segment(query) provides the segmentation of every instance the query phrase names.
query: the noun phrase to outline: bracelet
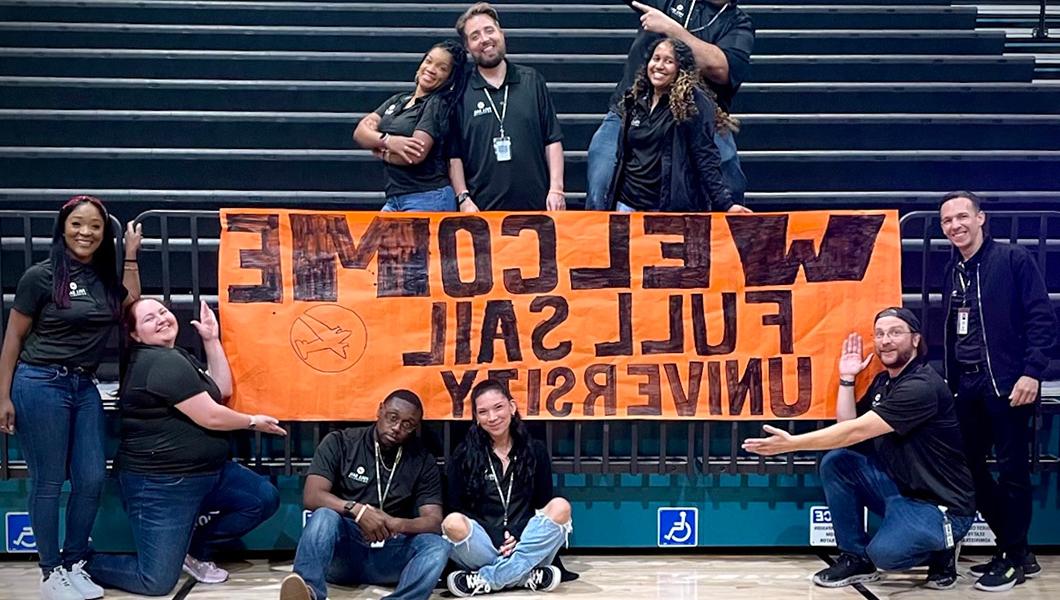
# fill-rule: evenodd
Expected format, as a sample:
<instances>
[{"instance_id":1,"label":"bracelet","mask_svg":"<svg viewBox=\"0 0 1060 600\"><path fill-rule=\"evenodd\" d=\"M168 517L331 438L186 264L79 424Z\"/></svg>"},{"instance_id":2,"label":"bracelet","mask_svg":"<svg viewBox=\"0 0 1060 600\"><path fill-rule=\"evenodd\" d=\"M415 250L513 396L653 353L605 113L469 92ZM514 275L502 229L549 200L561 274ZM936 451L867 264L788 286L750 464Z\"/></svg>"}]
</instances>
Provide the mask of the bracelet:
<instances>
[{"instance_id":1,"label":"bracelet","mask_svg":"<svg viewBox=\"0 0 1060 600\"><path fill-rule=\"evenodd\" d=\"M558 194L564 197L565 199L565 193L563 190L551 189L546 193L551 194Z\"/></svg>"},{"instance_id":2,"label":"bracelet","mask_svg":"<svg viewBox=\"0 0 1060 600\"><path fill-rule=\"evenodd\" d=\"M380 138L380 140L382 143L383 147L385 150L389 151L388 141L389 137L389 133L383 133Z\"/></svg>"},{"instance_id":3,"label":"bracelet","mask_svg":"<svg viewBox=\"0 0 1060 600\"><path fill-rule=\"evenodd\" d=\"M354 523L359 523L359 521L362 517L365 512L370 506L367 504L362 504L357 514L354 519Z\"/></svg>"},{"instance_id":4,"label":"bracelet","mask_svg":"<svg viewBox=\"0 0 1060 600\"><path fill-rule=\"evenodd\" d=\"M839 380L839 385L843 387L855 387L856 383L854 380L845 380L841 378Z\"/></svg>"},{"instance_id":5,"label":"bracelet","mask_svg":"<svg viewBox=\"0 0 1060 600\"><path fill-rule=\"evenodd\" d=\"M135 258L124 258L124 262L127 263L137 263L139 259Z\"/></svg>"}]
</instances>

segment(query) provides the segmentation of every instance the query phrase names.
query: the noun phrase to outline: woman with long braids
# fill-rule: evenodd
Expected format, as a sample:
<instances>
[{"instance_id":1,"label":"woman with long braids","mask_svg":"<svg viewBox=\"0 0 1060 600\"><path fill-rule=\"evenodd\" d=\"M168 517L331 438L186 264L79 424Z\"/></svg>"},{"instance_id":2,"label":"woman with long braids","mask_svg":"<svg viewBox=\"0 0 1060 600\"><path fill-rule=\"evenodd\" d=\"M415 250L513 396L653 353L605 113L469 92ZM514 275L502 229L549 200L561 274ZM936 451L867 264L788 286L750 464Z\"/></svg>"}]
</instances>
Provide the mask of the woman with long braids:
<instances>
[{"instance_id":1,"label":"woman with long braids","mask_svg":"<svg viewBox=\"0 0 1060 600\"><path fill-rule=\"evenodd\" d=\"M464 442L457 448L448 465L448 514L442 524L443 536L454 545L450 557L464 570L453 572L447 577L447 587L455 596L464 597L519 586L538 591L552 591L560 582L561 570L552 563L572 530L571 507L567 500L553 496L552 471L547 448L531 436L518 414L516 404L500 381L489 379L477 384L471 392L473 423Z\"/></svg>"},{"instance_id":2,"label":"woman with long braids","mask_svg":"<svg viewBox=\"0 0 1060 600\"><path fill-rule=\"evenodd\" d=\"M719 151L713 137L719 119L724 126L733 126L733 121L718 112L717 105L701 81L692 50L680 40L663 37L653 45L647 61L623 99L623 125L618 147L616 169L609 195L611 209L621 211L703 212L708 211L752 212L743 206L733 203L730 190L723 184Z\"/></svg>"},{"instance_id":3,"label":"woman with long braids","mask_svg":"<svg viewBox=\"0 0 1060 600\"><path fill-rule=\"evenodd\" d=\"M386 202L382 211L455 211L457 207L455 195L449 179L448 159L444 150L444 141L449 134L450 116L463 89L467 74L465 49L455 42L447 40L436 44L425 54L415 74L415 90L411 93L399 93L389 98L374 111L361 119L354 133L354 139L362 148L369 149L384 162L384 173Z\"/></svg>"},{"instance_id":4,"label":"woman with long braids","mask_svg":"<svg viewBox=\"0 0 1060 600\"><path fill-rule=\"evenodd\" d=\"M102 597L103 591L82 569L89 552L89 537L97 512L106 471L104 452L104 413L95 377L105 347L120 319L122 307L140 297L137 255L141 239L141 227L128 224L124 239L125 260L121 279L118 274L114 226L101 201L91 196L76 196L61 206L54 228L49 258L28 268L18 283L0 355L0 433L18 434L19 446L25 458L31 479L29 510L43 577L40 589L44 600L78 600ZM67 506L64 544L59 546L59 495L64 482L68 477L72 487Z\"/></svg>"}]
</instances>

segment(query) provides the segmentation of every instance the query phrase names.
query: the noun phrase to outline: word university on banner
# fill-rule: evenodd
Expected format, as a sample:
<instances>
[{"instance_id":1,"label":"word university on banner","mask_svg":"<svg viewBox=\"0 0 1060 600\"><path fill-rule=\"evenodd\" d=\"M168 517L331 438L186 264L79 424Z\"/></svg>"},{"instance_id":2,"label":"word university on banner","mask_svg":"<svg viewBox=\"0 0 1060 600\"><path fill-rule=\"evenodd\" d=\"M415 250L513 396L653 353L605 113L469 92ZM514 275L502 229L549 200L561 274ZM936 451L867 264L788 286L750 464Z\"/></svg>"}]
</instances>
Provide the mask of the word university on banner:
<instances>
[{"instance_id":1,"label":"word university on banner","mask_svg":"<svg viewBox=\"0 0 1060 600\"><path fill-rule=\"evenodd\" d=\"M393 389L408 388L423 398L427 419L470 418L470 389L487 376L505 380L528 418L745 419L822 419L832 417L842 339L854 328L869 337L873 315L883 307L900 304L900 241L896 211L852 211L754 215L561 213L393 214L260 209L223 209L219 278L223 334L235 381L235 407L246 412L263 412L288 420L371 420L380 401Z\"/></svg>"}]
</instances>

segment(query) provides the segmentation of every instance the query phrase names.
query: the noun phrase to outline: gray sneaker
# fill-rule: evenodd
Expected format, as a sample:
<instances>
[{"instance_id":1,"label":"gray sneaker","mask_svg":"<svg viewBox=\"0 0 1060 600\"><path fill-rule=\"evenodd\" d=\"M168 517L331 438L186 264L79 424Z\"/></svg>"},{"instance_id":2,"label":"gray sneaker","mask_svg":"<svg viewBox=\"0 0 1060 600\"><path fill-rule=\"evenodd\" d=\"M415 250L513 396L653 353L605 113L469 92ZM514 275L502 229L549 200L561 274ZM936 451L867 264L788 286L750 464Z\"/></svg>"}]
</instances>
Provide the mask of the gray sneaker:
<instances>
[{"instance_id":1,"label":"gray sneaker","mask_svg":"<svg viewBox=\"0 0 1060 600\"><path fill-rule=\"evenodd\" d=\"M104 596L104 590L101 586L97 585L83 569L86 561L82 560L74 564L68 574L68 577L72 585L81 595L84 600L96 600Z\"/></svg>"},{"instance_id":2,"label":"gray sneaker","mask_svg":"<svg viewBox=\"0 0 1060 600\"><path fill-rule=\"evenodd\" d=\"M61 566L52 570L41 583L40 588L41 596L42 600L83 600L82 594L74 588L69 578L69 573Z\"/></svg>"}]
</instances>

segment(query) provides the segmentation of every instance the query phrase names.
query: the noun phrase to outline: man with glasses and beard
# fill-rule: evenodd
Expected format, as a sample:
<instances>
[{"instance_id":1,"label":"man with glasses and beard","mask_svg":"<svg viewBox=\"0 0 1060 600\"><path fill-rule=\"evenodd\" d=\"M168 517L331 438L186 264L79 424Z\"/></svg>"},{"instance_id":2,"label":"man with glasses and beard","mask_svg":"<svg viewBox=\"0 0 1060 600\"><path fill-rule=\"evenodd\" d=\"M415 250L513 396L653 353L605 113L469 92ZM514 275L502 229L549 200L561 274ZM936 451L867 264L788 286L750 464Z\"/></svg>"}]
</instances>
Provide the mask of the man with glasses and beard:
<instances>
[{"instance_id":1,"label":"man with glasses and beard","mask_svg":"<svg viewBox=\"0 0 1060 600\"><path fill-rule=\"evenodd\" d=\"M980 199L972 192L960 191L945 195L940 206L941 229L958 252L947 268L943 286L946 301L945 374L953 393L980 512L997 536L997 552L989 563L973 566L971 572L980 577L974 587L986 591L1006 591L1042 570L1027 544L1032 512L1032 494L1029 449L1040 384L1054 341L1057 322L1041 272L1030 252L1016 244L999 244L984 234L985 214L980 208ZM986 462L993 446L999 478L995 480Z\"/></svg>"},{"instance_id":2,"label":"man with glasses and beard","mask_svg":"<svg viewBox=\"0 0 1060 600\"><path fill-rule=\"evenodd\" d=\"M464 88L463 103L455 109L457 123L455 139L451 150L450 175L460 210L467 213L482 210L562 210L566 208L563 176L564 160L560 125L543 77L534 69L508 62L506 58L506 40L496 11L489 3L481 2L472 6L457 20L456 29L476 65Z\"/></svg>"},{"instance_id":3,"label":"man with glasses and beard","mask_svg":"<svg viewBox=\"0 0 1060 600\"><path fill-rule=\"evenodd\" d=\"M928 564L927 587L946 590L956 584L956 545L970 529L975 513L971 474L965 461L953 398L943 378L925 361L926 347L918 318L909 309L893 307L881 311L875 318L875 352L885 369L874 378L865 394L855 403L855 377L867 367L874 355L863 356L862 337L853 333L846 338L839 364L839 389L836 404L837 424L798 436L767 425L763 427L770 437L744 440L743 448L759 455L771 455L799 451L831 450L821 459L820 472L840 554L834 565L815 574L813 582L824 587L839 587L879 579L877 569L900 570ZM881 516L883 520L872 537L865 530L863 516L865 508ZM850 448L864 441L870 442L859 449Z\"/></svg>"}]
</instances>

